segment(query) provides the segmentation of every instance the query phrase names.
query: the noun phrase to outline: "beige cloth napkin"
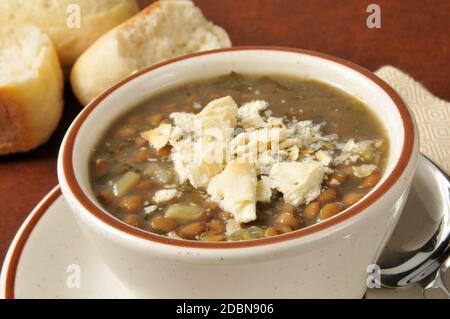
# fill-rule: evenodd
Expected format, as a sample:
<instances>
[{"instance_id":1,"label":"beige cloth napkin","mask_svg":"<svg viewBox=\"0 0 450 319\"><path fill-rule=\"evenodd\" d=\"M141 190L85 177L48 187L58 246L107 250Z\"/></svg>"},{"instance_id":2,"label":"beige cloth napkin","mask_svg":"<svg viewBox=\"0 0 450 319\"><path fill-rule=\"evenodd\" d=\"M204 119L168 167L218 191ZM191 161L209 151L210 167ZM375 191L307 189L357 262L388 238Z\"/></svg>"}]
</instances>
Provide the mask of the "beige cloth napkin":
<instances>
[{"instance_id":1,"label":"beige cloth napkin","mask_svg":"<svg viewBox=\"0 0 450 319\"><path fill-rule=\"evenodd\" d=\"M385 66L374 72L395 89L407 104L413 113L419 129L420 143L420 148L421 152L429 157L445 171L450 175L450 103L438 98L430 93L427 89L408 75L396 68L391 66Z\"/></svg>"}]
</instances>

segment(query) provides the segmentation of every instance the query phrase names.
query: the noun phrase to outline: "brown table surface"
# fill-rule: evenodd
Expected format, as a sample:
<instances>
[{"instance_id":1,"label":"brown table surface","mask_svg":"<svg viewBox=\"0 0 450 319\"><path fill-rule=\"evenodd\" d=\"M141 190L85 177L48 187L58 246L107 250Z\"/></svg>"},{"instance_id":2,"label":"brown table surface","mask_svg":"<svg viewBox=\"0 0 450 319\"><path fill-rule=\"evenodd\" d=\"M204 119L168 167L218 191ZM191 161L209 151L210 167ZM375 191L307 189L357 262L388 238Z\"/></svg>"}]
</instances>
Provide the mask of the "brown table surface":
<instances>
[{"instance_id":1,"label":"brown table surface","mask_svg":"<svg viewBox=\"0 0 450 319\"><path fill-rule=\"evenodd\" d=\"M411 0L407 1L369 0L196 0L195 2L203 11L207 17L227 30L235 46L248 45L267 45L296 47L319 51L347 59L372 70L388 64L402 69L421 82L435 94L450 101L450 0ZM53 186L57 185L56 164L57 154L63 136L69 124L81 108L67 85L65 95L65 109L63 118L57 130L49 142L32 152L4 157L0 158L0 262L2 263L8 247L20 225L32 209ZM367 6L375 2L381 6L382 29L370 29L366 27ZM151 2L143 0L141 5Z\"/></svg>"}]
</instances>

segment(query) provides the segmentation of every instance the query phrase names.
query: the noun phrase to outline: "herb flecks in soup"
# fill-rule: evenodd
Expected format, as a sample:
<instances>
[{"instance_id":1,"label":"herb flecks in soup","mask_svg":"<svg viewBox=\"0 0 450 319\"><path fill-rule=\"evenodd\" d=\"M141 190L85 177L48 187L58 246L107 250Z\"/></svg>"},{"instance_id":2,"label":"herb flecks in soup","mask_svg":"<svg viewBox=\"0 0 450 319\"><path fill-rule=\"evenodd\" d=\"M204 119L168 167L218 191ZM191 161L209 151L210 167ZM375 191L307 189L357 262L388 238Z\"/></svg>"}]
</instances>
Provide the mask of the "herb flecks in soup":
<instances>
[{"instance_id":1,"label":"herb flecks in soup","mask_svg":"<svg viewBox=\"0 0 450 319\"><path fill-rule=\"evenodd\" d=\"M232 74L217 79L195 83L160 95L148 101L117 121L98 145L92 157L91 169L92 185L99 200L109 212L130 225L148 231L181 239L211 241L230 241L262 238L294 231L334 216L360 200L380 181L387 157L388 143L382 127L375 116L358 100L322 83L274 76L259 78Z\"/></svg>"}]
</instances>

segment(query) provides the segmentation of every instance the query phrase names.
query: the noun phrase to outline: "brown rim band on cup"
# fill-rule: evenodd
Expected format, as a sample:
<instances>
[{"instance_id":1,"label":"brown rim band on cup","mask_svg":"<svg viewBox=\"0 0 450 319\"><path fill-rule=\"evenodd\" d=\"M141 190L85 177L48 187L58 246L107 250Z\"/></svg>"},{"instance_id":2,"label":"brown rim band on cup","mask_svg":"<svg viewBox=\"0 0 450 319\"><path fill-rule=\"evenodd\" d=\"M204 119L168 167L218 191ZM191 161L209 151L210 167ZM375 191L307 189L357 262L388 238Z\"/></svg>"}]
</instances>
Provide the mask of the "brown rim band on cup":
<instances>
[{"instance_id":1,"label":"brown rim band on cup","mask_svg":"<svg viewBox=\"0 0 450 319\"><path fill-rule=\"evenodd\" d=\"M88 104L75 120L66 135L66 142L62 149L62 168L68 187L75 198L86 210L104 223L130 235L154 242L182 247L199 248L238 248L251 247L282 242L288 240L298 238L324 230L348 219L358 214L381 197L384 193L390 189L399 178L407 166L414 146L414 127L412 118L405 104L395 91L387 84L371 72L364 68L342 59L324 54L306 50L289 48L257 46L258 47L238 47L201 52L169 60L144 69L122 80L105 91ZM400 157L392 172L373 192L363 199L334 217L313 225L288 233L271 237L252 240L232 242L205 242L174 239L135 228L124 223L97 207L83 192L76 180L72 159L75 140L81 126L92 111L110 94L135 78L172 63L199 56L216 54L231 51L276 51L297 53L317 57L343 65L361 74L379 86L392 100L396 106L403 123L405 137Z\"/></svg>"}]
</instances>

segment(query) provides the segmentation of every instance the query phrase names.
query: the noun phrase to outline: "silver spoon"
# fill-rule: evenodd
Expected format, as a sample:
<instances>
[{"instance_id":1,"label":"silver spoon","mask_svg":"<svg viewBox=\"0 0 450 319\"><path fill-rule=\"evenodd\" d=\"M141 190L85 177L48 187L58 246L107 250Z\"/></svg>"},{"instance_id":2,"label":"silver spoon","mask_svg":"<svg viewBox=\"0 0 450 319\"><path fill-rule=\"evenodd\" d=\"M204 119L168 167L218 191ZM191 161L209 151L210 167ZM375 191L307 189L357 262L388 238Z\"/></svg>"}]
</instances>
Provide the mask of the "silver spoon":
<instances>
[{"instance_id":1,"label":"silver spoon","mask_svg":"<svg viewBox=\"0 0 450 319\"><path fill-rule=\"evenodd\" d=\"M439 167L426 157L423 154L419 160L420 170L415 174L410 196L398 224L377 263L380 267L380 279L381 285L387 288L396 288L417 285L426 290L430 288L440 288L450 299L450 293L441 277L450 266L450 179Z\"/></svg>"}]
</instances>

